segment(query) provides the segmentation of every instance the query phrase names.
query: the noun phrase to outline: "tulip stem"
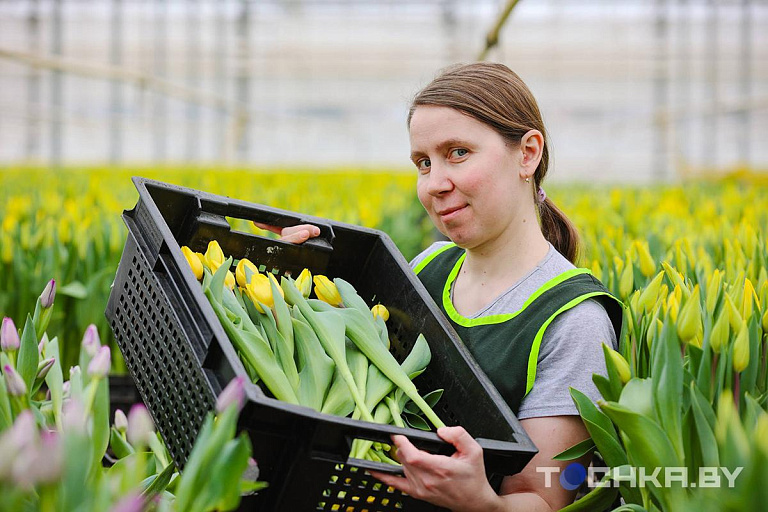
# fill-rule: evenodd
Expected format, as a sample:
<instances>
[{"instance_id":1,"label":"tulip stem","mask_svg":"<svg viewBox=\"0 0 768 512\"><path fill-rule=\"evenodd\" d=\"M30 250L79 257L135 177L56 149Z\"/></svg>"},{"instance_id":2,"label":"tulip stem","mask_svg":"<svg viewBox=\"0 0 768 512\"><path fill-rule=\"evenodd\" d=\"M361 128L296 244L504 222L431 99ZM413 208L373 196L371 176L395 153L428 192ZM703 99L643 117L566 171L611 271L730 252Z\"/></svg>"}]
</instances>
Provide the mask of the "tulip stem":
<instances>
[{"instance_id":1,"label":"tulip stem","mask_svg":"<svg viewBox=\"0 0 768 512\"><path fill-rule=\"evenodd\" d=\"M734 399L734 403L736 407L737 412L739 411L740 401L740 373L735 371L734 380L733 395Z\"/></svg>"}]
</instances>

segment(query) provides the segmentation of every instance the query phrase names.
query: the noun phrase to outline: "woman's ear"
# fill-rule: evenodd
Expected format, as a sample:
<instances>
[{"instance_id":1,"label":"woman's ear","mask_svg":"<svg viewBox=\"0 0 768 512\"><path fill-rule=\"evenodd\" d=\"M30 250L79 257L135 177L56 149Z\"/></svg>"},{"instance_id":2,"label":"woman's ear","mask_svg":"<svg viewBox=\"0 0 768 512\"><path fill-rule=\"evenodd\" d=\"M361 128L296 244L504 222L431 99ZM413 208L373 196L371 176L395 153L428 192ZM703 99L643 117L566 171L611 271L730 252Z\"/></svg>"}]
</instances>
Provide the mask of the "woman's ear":
<instances>
[{"instance_id":1,"label":"woman's ear","mask_svg":"<svg viewBox=\"0 0 768 512\"><path fill-rule=\"evenodd\" d=\"M534 129L528 131L521 139L520 145L521 157L521 178L533 177L533 176L541 160L544 147L544 138L540 131Z\"/></svg>"}]
</instances>

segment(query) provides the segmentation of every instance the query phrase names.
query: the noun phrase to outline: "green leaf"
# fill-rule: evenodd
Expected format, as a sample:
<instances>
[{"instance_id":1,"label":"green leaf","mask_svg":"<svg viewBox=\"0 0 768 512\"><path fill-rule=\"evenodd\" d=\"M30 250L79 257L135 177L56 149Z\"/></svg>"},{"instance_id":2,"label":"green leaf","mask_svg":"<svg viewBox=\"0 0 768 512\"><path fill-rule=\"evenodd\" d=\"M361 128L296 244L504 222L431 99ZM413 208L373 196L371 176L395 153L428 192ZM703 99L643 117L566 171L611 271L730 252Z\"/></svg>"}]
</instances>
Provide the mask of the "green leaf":
<instances>
[{"instance_id":1,"label":"green leaf","mask_svg":"<svg viewBox=\"0 0 768 512\"><path fill-rule=\"evenodd\" d=\"M170 462L163 470L163 471L154 478L149 486L145 488L142 494L147 501L156 495L164 491L167 487L176 469L174 464Z\"/></svg>"},{"instance_id":2,"label":"green leaf","mask_svg":"<svg viewBox=\"0 0 768 512\"><path fill-rule=\"evenodd\" d=\"M12 425L14 420L11 409L9 398L5 384L5 380L2 376L2 370L0 370L0 434L6 429Z\"/></svg>"},{"instance_id":3,"label":"green leaf","mask_svg":"<svg viewBox=\"0 0 768 512\"><path fill-rule=\"evenodd\" d=\"M623 389L618 403L627 408L637 413L648 417L655 420L656 418L653 405L653 383L651 379L646 379L632 378Z\"/></svg>"},{"instance_id":4,"label":"green leaf","mask_svg":"<svg viewBox=\"0 0 768 512\"><path fill-rule=\"evenodd\" d=\"M134 453L134 449L123 437L116 429L115 427L110 427L110 446L113 452L118 459L122 459Z\"/></svg>"},{"instance_id":5,"label":"green leaf","mask_svg":"<svg viewBox=\"0 0 768 512\"><path fill-rule=\"evenodd\" d=\"M710 404L704 397L696 386L691 384L692 403L692 407L694 418L694 422L702 455L704 466L716 467L720 467L718 448L717 442L713 431L715 419L713 411Z\"/></svg>"},{"instance_id":6,"label":"green leaf","mask_svg":"<svg viewBox=\"0 0 768 512\"><path fill-rule=\"evenodd\" d=\"M407 411L403 411L401 416L407 425L413 428L425 431L430 431L431 429L427 421L419 415Z\"/></svg>"},{"instance_id":7,"label":"green leaf","mask_svg":"<svg viewBox=\"0 0 768 512\"><path fill-rule=\"evenodd\" d=\"M620 441L618 435L610 419L596 407L589 397L574 388L569 388L571 396L582 418L598 426L613 438L616 442Z\"/></svg>"},{"instance_id":8,"label":"green leaf","mask_svg":"<svg viewBox=\"0 0 768 512\"><path fill-rule=\"evenodd\" d=\"M553 460L569 461L577 459L595 450L596 446L592 438L588 438L576 444L552 457Z\"/></svg>"},{"instance_id":9,"label":"green leaf","mask_svg":"<svg viewBox=\"0 0 768 512\"><path fill-rule=\"evenodd\" d=\"M28 313L22 334L19 349L16 370L24 381L29 394L32 390L39 362L38 341L31 316Z\"/></svg>"},{"instance_id":10,"label":"green leaf","mask_svg":"<svg viewBox=\"0 0 768 512\"><path fill-rule=\"evenodd\" d=\"M618 468L614 468L605 475L601 481L601 485L596 487L583 497L575 502L561 509L560 512L590 512L606 510L615 500L619 491L619 487L614 487L611 482L613 478L614 473L628 466L623 466Z\"/></svg>"},{"instance_id":11,"label":"green leaf","mask_svg":"<svg viewBox=\"0 0 768 512\"><path fill-rule=\"evenodd\" d=\"M79 281L73 281L57 288L56 292L58 296L59 295L66 296L82 300L88 298L88 293L87 289L85 285Z\"/></svg>"},{"instance_id":12,"label":"green leaf","mask_svg":"<svg viewBox=\"0 0 768 512\"><path fill-rule=\"evenodd\" d=\"M681 419L682 414L681 410L683 390L683 365L679 342L677 336L675 325L667 315L659 339L653 344L652 357L652 376L654 395L654 404L659 424L668 435L676 454L676 458L681 462L684 458Z\"/></svg>"},{"instance_id":13,"label":"green leaf","mask_svg":"<svg viewBox=\"0 0 768 512\"><path fill-rule=\"evenodd\" d=\"M603 402L599 405L607 416L621 429L622 433L630 439L635 450L631 454L633 458L643 466L648 468L681 466L681 461L678 457L667 435L656 422L617 403Z\"/></svg>"},{"instance_id":14,"label":"green leaf","mask_svg":"<svg viewBox=\"0 0 768 512\"><path fill-rule=\"evenodd\" d=\"M598 374L593 374L592 377L593 382L597 388L604 400L608 400L612 393L611 388L610 381L605 376Z\"/></svg>"},{"instance_id":15,"label":"green leaf","mask_svg":"<svg viewBox=\"0 0 768 512\"><path fill-rule=\"evenodd\" d=\"M611 396L605 398L611 401L618 401L622 388L622 383L618 371L610 354L611 348L603 343L602 345L608 377L609 388L605 391Z\"/></svg>"}]
</instances>

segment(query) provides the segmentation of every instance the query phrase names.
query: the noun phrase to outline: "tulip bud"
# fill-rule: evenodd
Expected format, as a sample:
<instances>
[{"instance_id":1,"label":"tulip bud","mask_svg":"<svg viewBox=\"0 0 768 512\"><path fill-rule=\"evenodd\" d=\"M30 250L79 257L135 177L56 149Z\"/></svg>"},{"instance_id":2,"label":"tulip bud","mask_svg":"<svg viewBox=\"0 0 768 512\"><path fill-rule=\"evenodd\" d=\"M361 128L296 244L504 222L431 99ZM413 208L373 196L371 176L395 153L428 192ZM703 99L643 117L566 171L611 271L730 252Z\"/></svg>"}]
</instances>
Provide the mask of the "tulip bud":
<instances>
[{"instance_id":1,"label":"tulip bud","mask_svg":"<svg viewBox=\"0 0 768 512\"><path fill-rule=\"evenodd\" d=\"M761 323L762 329L763 332L768 334L768 305L765 312L762 317Z\"/></svg>"},{"instance_id":2,"label":"tulip bud","mask_svg":"<svg viewBox=\"0 0 768 512\"><path fill-rule=\"evenodd\" d=\"M203 266L201 260L197 256L190 248L186 246L182 246L181 249L183 254L189 265L195 277L198 281L202 279L203 275Z\"/></svg>"},{"instance_id":3,"label":"tulip bud","mask_svg":"<svg viewBox=\"0 0 768 512\"><path fill-rule=\"evenodd\" d=\"M676 295L673 293L668 296L667 306L667 310L670 318L673 322L677 322L679 307L679 303Z\"/></svg>"},{"instance_id":4,"label":"tulip bud","mask_svg":"<svg viewBox=\"0 0 768 512\"><path fill-rule=\"evenodd\" d=\"M236 404L237 410L241 410L245 403L245 398L246 398L244 386L245 379L241 376L237 376L229 383L218 397L216 403L216 410L217 414L222 414L227 408L233 404Z\"/></svg>"},{"instance_id":5,"label":"tulip bud","mask_svg":"<svg viewBox=\"0 0 768 512\"><path fill-rule=\"evenodd\" d=\"M739 372L743 371L748 366L750 358L749 335L747 323L743 320L741 326L733 346L733 367L734 371Z\"/></svg>"},{"instance_id":6,"label":"tulip bud","mask_svg":"<svg viewBox=\"0 0 768 512\"><path fill-rule=\"evenodd\" d=\"M312 289L312 275L308 268L304 268L296 280L295 285L297 288L305 298L308 298L311 293Z\"/></svg>"},{"instance_id":7,"label":"tulip bud","mask_svg":"<svg viewBox=\"0 0 768 512\"><path fill-rule=\"evenodd\" d=\"M692 294L689 298L680 311L677 323L677 333L681 340L686 343L690 342L699 332L703 330L702 319L702 313L700 299L700 289L697 283Z\"/></svg>"},{"instance_id":8,"label":"tulip bud","mask_svg":"<svg viewBox=\"0 0 768 512\"><path fill-rule=\"evenodd\" d=\"M64 398L65 398L69 397L70 393L71 384L70 381L65 381L62 386L62 394Z\"/></svg>"},{"instance_id":9,"label":"tulip bud","mask_svg":"<svg viewBox=\"0 0 768 512\"><path fill-rule=\"evenodd\" d=\"M7 391L11 396L25 396L27 393L27 387L24 381L21 377L11 365L6 364L3 368L3 372L5 380Z\"/></svg>"},{"instance_id":10,"label":"tulip bud","mask_svg":"<svg viewBox=\"0 0 768 512\"><path fill-rule=\"evenodd\" d=\"M100 340L97 328L94 324L90 324L87 328L84 335L82 342L82 347L90 357L94 357L98 351L100 346Z\"/></svg>"},{"instance_id":11,"label":"tulip bud","mask_svg":"<svg viewBox=\"0 0 768 512\"><path fill-rule=\"evenodd\" d=\"M55 362L55 358L52 357L39 362L37 370L36 380L43 380L47 375Z\"/></svg>"},{"instance_id":12,"label":"tulip bud","mask_svg":"<svg viewBox=\"0 0 768 512\"><path fill-rule=\"evenodd\" d=\"M120 409L116 409L114 419L114 426L118 432L123 433L126 431L128 425L128 421L126 416L124 412Z\"/></svg>"},{"instance_id":13,"label":"tulip bud","mask_svg":"<svg viewBox=\"0 0 768 512\"><path fill-rule=\"evenodd\" d=\"M142 512L148 508L144 497L137 491L135 491L123 497L111 508L111 512Z\"/></svg>"},{"instance_id":14,"label":"tulip bud","mask_svg":"<svg viewBox=\"0 0 768 512\"><path fill-rule=\"evenodd\" d=\"M648 313L652 310L661 289L662 279L663 281L664 273L663 271L657 274L654 278L642 291L637 305L644 311Z\"/></svg>"},{"instance_id":15,"label":"tulip bud","mask_svg":"<svg viewBox=\"0 0 768 512\"><path fill-rule=\"evenodd\" d=\"M671 283L675 285L680 288L680 291L687 299L690 295L690 291L688 289L682 276L677 270L672 267L665 260L662 265ZM681 301L678 299L678 303Z\"/></svg>"},{"instance_id":16,"label":"tulip bud","mask_svg":"<svg viewBox=\"0 0 768 512\"><path fill-rule=\"evenodd\" d=\"M55 296L56 288L56 282L52 278L48 283L40 296L41 306L45 309L49 309L53 304Z\"/></svg>"},{"instance_id":17,"label":"tulip bud","mask_svg":"<svg viewBox=\"0 0 768 512\"><path fill-rule=\"evenodd\" d=\"M744 321L748 322L752 315L754 310L753 305L753 298L756 294L753 287L752 283L749 279L745 279L743 291L742 306L741 310L742 312Z\"/></svg>"},{"instance_id":18,"label":"tulip bud","mask_svg":"<svg viewBox=\"0 0 768 512\"><path fill-rule=\"evenodd\" d=\"M371 310L374 318L380 317L386 322L389 318L389 313L386 307L380 304L376 304Z\"/></svg>"},{"instance_id":19,"label":"tulip bud","mask_svg":"<svg viewBox=\"0 0 768 512\"><path fill-rule=\"evenodd\" d=\"M92 377L101 378L106 377L109 372L111 363L111 354L109 345L105 345L100 347L96 354L89 363L87 371L88 375Z\"/></svg>"},{"instance_id":20,"label":"tulip bud","mask_svg":"<svg viewBox=\"0 0 768 512\"><path fill-rule=\"evenodd\" d=\"M10 317L5 317L2 322L2 327L0 333L0 348L6 352L13 352L19 349L20 344L20 340L18 332L13 321Z\"/></svg>"},{"instance_id":21,"label":"tulip bud","mask_svg":"<svg viewBox=\"0 0 768 512\"><path fill-rule=\"evenodd\" d=\"M64 402L62 416L63 428L64 432L74 432L84 436L87 432L87 424L88 418L85 412L84 405L77 399L71 399Z\"/></svg>"},{"instance_id":22,"label":"tulip bud","mask_svg":"<svg viewBox=\"0 0 768 512\"><path fill-rule=\"evenodd\" d=\"M727 311L722 310L713 327L710 334L710 345L714 353L720 352L723 347L725 347L728 340L730 332Z\"/></svg>"},{"instance_id":23,"label":"tulip bud","mask_svg":"<svg viewBox=\"0 0 768 512\"><path fill-rule=\"evenodd\" d=\"M620 379L623 384L626 384L631 378L631 372L628 363L620 353L609 347L608 353L612 362L618 373Z\"/></svg>"},{"instance_id":24,"label":"tulip bud","mask_svg":"<svg viewBox=\"0 0 768 512\"><path fill-rule=\"evenodd\" d=\"M314 290L317 298L335 307L341 307L343 304L340 294L335 284L323 275L316 275L313 279L315 286Z\"/></svg>"},{"instance_id":25,"label":"tulip bud","mask_svg":"<svg viewBox=\"0 0 768 512\"><path fill-rule=\"evenodd\" d=\"M274 305L270 280L266 275L259 273L253 276L246 288L246 293L260 312L265 313L260 304L262 304L270 308Z\"/></svg>"},{"instance_id":26,"label":"tulip bud","mask_svg":"<svg viewBox=\"0 0 768 512\"><path fill-rule=\"evenodd\" d=\"M44 357L44 354L45 348L48 342L47 334L44 333L44 334L40 341L38 345L38 353L40 357Z\"/></svg>"},{"instance_id":27,"label":"tulip bud","mask_svg":"<svg viewBox=\"0 0 768 512\"><path fill-rule=\"evenodd\" d=\"M211 271L214 272L224 263L225 259L223 252L216 239L209 242L205 255L204 255L210 266Z\"/></svg>"},{"instance_id":28,"label":"tulip bud","mask_svg":"<svg viewBox=\"0 0 768 512\"><path fill-rule=\"evenodd\" d=\"M133 446L145 446L149 441L154 431L154 424L145 406L141 404L134 404L128 414L128 423L126 433L127 439Z\"/></svg>"},{"instance_id":29,"label":"tulip bud","mask_svg":"<svg viewBox=\"0 0 768 512\"><path fill-rule=\"evenodd\" d=\"M251 277L259 273L258 268L251 261L246 258L242 258L238 263L236 267L236 282L240 287L245 288L250 281Z\"/></svg>"},{"instance_id":30,"label":"tulip bud","mask_svg":"<svg viewBox=\"0 0 768 512\"><path fill-rule=\"evenodd\" d=\"M635 246L637 250L640 270L645 277L652 277L656 271L656 263L650 253L647 242L636 241Z\"/></svg>"},{"instance_id":31,"label":"tulip bud","mask_svg":"<svg viewBox=\"0 0 768 512\"><path fill-rule=\"evenodd\" d=\"M713 315L721 285L723 274L716 268L710 277L707 283L706 308L707 313L711 316Z\"/></svg>"},{"instance_id":32,"label":"tulip bud","mask_svg":"<svg viewBox=\"0 0 768 512\"><path fill-rule=\"evenodd\" d=\"M656 339L658 339L661 334L663 327L663 323L658 318L654 318L651 322L646 333L646 341L649 349L651 348Z\"/></svg>"},{"instance_id":33,"label":"tulip bud","mask_svg":"<svg viewBox=\"0 0 768 512\"><path fill-rule=\"evenodd\" d=\"M226 274L224 283L226 287L230 290L234 290L235 284L236 286L236 281L235 277L232 273L232 272L228 270Z\"/></svg>"},{"instance_id":34,"label":"tulip bud","mask_svg":"<svg viewBox=\"0 0 768 512\"><path fill-rule=\"evenodd\" d=\"M199 252L193 252L194 256L199 260L203 268L207 268L211 271L211 264L203 254Z\"/></svg>"},{"instance_id":35,"label":"tulip bud","mask_svg":"<svg viewBox=\"0 0 768 512\"><path fill-rule=\"evenodd\" d=\"M725 296L725 306L728 312L731 329L735 332L738 332L741 326L742 320L741 315L732 300L730 294L726 293Z\"/></svg>"},{"instance_id":36,"label":"tulip bud","mask_svg":"<svg viewBox=\"0 0 768 512\"><path fill-rule=\"evenodd\" d=\"M622 299L626 300L632 292L633 288L634 280L634 270L631 259L628 257L628 261L623 270L620 277L619 286L619 294Z\"/></svg>"},{"instance_id":37,"label":"tulip bud","mask_svg":"<svg viewBox=\"0 0 768 512\"><path fill-rule=\"evenodd\" d=\"M54 431L43 431L40 436L40 445L35 449L28 469L24 472L26 478L38 485L53 484L59 481L63 472L64 464L64 447L59 433Z\"/></svg>"}]
</instances>

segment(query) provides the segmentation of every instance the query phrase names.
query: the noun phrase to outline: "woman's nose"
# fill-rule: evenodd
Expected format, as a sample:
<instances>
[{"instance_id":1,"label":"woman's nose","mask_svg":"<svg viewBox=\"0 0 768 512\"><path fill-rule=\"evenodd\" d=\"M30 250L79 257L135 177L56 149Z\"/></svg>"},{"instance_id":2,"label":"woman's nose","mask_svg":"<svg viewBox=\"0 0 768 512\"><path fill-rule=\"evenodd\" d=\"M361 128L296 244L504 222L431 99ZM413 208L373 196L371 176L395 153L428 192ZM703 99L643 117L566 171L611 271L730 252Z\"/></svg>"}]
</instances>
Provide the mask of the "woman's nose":
<instances>
[{"instance_id":1,"label":"woman's nose","mask_svg":"<svg viewBox=\"0 0 768 512\"><path fill-rule=\"evenodd\" d=\"M449 177L445 166L433 163L430 169L427 187L427 192L431 195L438 196L450 191L454 188L454 184Z\"/></svg>"}]
</instances>

